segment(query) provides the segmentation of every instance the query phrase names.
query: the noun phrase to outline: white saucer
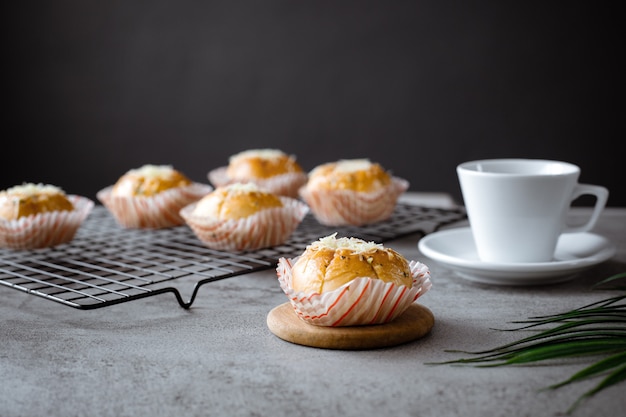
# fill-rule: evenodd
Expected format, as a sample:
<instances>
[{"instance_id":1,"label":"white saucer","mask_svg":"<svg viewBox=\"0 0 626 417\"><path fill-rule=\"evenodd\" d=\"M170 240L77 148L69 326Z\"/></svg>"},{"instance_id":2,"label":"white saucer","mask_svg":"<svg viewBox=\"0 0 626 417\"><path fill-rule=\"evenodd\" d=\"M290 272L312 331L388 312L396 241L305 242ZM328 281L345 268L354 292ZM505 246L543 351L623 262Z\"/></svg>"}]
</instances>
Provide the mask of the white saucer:
<instances>
[{"instance_id":1,"label":"white saucer","mask_svg":"<svg viewBox=\"0 0 626 417\"><path fill-rule=\"evenodd\" d=\"M527 285L548 284L566 281L573 278L575 274L607 260L615 254L615 248L606 238L590 233L575 233L562 235L558 242L554 261L538 263L520 263L504 264L483 262L479 260L473 238L469 227L463 227L436 232L423 237L418 243L418 249L426 256L453 270L460 276L466 279L483 283L505 285Z\"/></svg>"}]
</instances>

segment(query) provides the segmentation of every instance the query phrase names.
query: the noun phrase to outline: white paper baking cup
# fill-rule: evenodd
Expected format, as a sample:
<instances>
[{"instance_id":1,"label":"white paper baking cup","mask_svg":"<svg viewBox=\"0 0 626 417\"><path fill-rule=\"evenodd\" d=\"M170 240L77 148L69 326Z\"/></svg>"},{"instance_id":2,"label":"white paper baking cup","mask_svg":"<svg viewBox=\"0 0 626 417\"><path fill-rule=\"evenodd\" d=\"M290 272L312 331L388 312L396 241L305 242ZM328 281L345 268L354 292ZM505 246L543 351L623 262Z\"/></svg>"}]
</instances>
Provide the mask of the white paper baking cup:
<instances>
[{"instance_id":1,"label":"white paper baking cup","mask_svg":"<svg viewBox=\"0 0 626 417\"><path fill-rule=\"evenodd\" d=\"M391 321L402 314L408 307L431 288L430 273L428 266L416 261L410 261L409 265L413 276L413 287L409 287L367 277L357 278L332 291L321 293L307 293L294 291L292 287L292 266L298 258L289 259L280 257L277 268L277 274L280 286L287 296L298 317L308 323L314 325L332 327L383 324Z\"/></svg>"},{"instance_id":2,"label":"white paper baking cup","mask_svg":"<svg viewBox=\"0 0 626 417\"><path fill-rule=\"evenodd\" d=\"M184 220L179 213L182 208L200 199L212 191L213 187L207 184L193 183L187 186L172 188L151 196L113 196L111 193L113 186L106 187L97 193L97 197L115 218L118 224L126 228L137 228L156 229L177 226L184 224Z\"/></svg>"},{"instance_id":3,"label":"white paper baking cup","mask_svg":"<svg viewBox=\"0 0 626 417\"><path fill-rule=\"evenodd\" d=\"M197 201L182 209L180 213L188 225L199 239L209 248L218 250L235 251L254 250L278 245L285 242L301 222L309 210L308 206L301 201L287 197L279 196L284 206L262 210L250 216L240 219L221 220L205 216L198 216L193 214Z\"/></svg>"},{"instance_id":4,"label":"white paper baking cup","mask_svg":"<svg viewBox=\"0 0 626 417\"><path fill-rule=\"evenodd\" d=\"M308 181L308 174L303 172L282 174L263 179L232 179L227 176L227 167L220 167L213 170L208 173L208 179L216 188L229 185L234 183L249 182L256 184L258 187L274 194L295 198L298 198L298 190Z\"/></svg>"},{"instance_id":5,"label":"white paper baking cup","mask_svg":"<svg viewBox=\"0 0 626 417\"><path fill-rule=\"evenodd\" d=\"M399 196L409 188L409 182L401 178L393 177L390 185L373 192L360 192L349 190L337 190L315 189L304 185L298 193L309 206L316 219L322 224L330 226L361 226L388 219L394 211Z\"/></svg>"},{"instance_id":6,"label":"white paper baking cup","mask_svg":"<svg viewBox=\"0 0 626 417\"><path fill-rule=\"evenodd\" d=\"M26 250L50 247L69 242L73 239L78 229L94 207L94 202L87 198L75 195L66 196L74 206L73 211L55 211L42 213L13 220L0 220L0 247L18 250Z\"/></svg>"}]
</instances>

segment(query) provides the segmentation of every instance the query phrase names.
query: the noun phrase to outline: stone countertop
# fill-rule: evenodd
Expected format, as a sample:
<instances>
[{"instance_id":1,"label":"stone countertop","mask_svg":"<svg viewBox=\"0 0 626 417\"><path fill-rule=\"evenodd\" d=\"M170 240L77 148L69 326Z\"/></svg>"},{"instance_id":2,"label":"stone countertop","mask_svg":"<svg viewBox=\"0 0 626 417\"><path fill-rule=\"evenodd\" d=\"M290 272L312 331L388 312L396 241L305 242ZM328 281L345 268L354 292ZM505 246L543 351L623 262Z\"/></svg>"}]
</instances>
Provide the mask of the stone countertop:
<instances>
[{"instance_id":1,"label":"stone countertop","mask_svg":"<svg viewBox=\"0 0 626 417\"><path fill-rule=\"evenodd\" d=\"M563 380L583 367L584 361L505 368L481 368L428 364L461 357L447 349L480 350L518 339L521 333L493 330L530 316L563 312L615 294L605 290L590 290L595 282L626 269L626 208L606 209L594 232L609 238L618 248L615 257L560 284L524 287L485 285L467 281L417 252L418 234L384 244L431 267L433 288L417 301L432 310L436 323L429 335L415 341L390 348L349 351L313 348L289 343L272 334L265 323L269 310L287 301L272 270L254 272L204 285L190 309L181 309L172 294L168 293L94 310L79 310L0 285L0 416L298 416L305 417L328 416L562 416L577 397L597 383L596 379L553 390L540 389ZM615 416L626 407L623 382L582 403L572 416ZM462 222L447 227L466 225Z\"/></svg>"}]
</instances>

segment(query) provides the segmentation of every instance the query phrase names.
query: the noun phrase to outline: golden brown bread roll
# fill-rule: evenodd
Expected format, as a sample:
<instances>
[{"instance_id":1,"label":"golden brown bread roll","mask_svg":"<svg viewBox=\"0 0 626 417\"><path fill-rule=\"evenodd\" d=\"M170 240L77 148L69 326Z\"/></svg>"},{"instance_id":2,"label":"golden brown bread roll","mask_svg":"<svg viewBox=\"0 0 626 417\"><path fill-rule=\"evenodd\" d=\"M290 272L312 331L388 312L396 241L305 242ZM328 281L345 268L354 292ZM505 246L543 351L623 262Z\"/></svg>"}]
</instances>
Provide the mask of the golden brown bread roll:
<instances>
[{"instance_id":1,"label":"golden brown bread roll","mask_svg":"<svg viewBox=\"0 0 626 417\"><path fill-rule=\"evenodd\" d=\"M230 179L238 181L244 181L258 179L264 179L288 173L299 173L304 171L296 161L294 156L288 155L279 150L271 149L253 149L244 151L230 157L228 166L226 172Z\"/></svg>"},{"instance_id":2,"label":"golden brown bread roll","mask_svg":"<svg viewBox=\"0 0 626 417\"><path fill-rule=\"evenodd\" d=\"M276 195L261 189L253 183L236 183L224 187L220 187L208 194L199 201L193 211L193 216L204 216L223 220L244 218L263 210L283 206L281 199Z\"/></svg>"},{"instance_id":3,"label":"golden brown bread roll","mask_svg":"<svg viewBox=\"0 0 626 417\"><path fill-rule=\"evenodd\" d=\"M381 165L377 163L373 163L367 159L352 159L328 163L320 165L313 169L309 175L309 181L307 187L334 190L350 190L360 192L370 192L386 186L391 183L392 179L391 175L384 170Z\"/></svg>"},{"instance_id":4,"label":"golden brown bread roll","mask_svg":"<svg viewBox=\"0 0 626 417\"><path fill-rule=\"evenodd\" d=\"M27 183L22 185L13 187L0 192L0 217L9 220L15 220L20 218L41 213L57 211L71 211L75 208L63 190L56 186L40 184Z\"/></svg>"},{"instance_id":5,"label":"golden brown bread roll","mask_svg":"<svg viewBox=\"0 0 626 417\"><path fill-rule=\"evenodd\" d=\"M122 175L114 185L111 192L112 196L121 197L146 196L152 196L168 189L190 185L193 182L183 174L172 167L168 165L152 165L148 164L136 169L133 169Z\"/></svg>"},{"instance_id":6,"label":"golden brown bread roll","mask_svg":"<svg viewBox=\"0 0 626 417\"><path fill-rule=\"evenodd\" d=\"M334 290L358 277L367 277L406 286L410 288L414 282L408 261L401 255L395 251L382 245L364 241L356 238L336 238L335 234L321 239L309 245L293 266L291 283L293 290L308 293L321 293Z\"/></svg>"}]
</instances>

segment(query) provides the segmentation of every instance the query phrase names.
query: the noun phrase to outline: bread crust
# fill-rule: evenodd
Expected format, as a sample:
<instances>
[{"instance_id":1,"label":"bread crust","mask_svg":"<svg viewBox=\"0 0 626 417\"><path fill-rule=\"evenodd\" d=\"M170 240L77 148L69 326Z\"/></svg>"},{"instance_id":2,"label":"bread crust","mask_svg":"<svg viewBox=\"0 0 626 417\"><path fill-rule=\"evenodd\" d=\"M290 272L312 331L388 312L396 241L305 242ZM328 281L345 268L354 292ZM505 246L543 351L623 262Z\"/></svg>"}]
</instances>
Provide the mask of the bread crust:
<instances>
[{"instance_id":1,"label":"bread crust","mask_svg":"<svg viewBox=\"0 0 626 417\"><path fill-rule=\"evenodd\" d=\"M62 190L52 186L41 186L32 185L28 186L19 186L0 192L0 217L7 220L16 220L23 217L49 212L58 211L72 211L74 206Z\"/></svg>"},{"instance_id":2,"label":"bread crust","mask_svg":"<svg viewBox=\"0 0 626 417\"><path fill-rule=\"evenodd\" d=\"M331 190L350 190L360 192L371 192L382 188L391 183L392 179L391 175L378 163L373 163L368 160L344 160L323 164L310 171L308 186L312 188L317 188ZM352 166L349 168L344 168L347 166Z\"/></svg>"},{"instance_id":3,"label":"bread crust","mask_svg":"<svg viewBox=\"0 0 626 417\"><path fill-rule=\"evenodd\" d=\"M201 216L206 216L222 220L239 219L250 216L262 210L283 206L281 199L276 195L262 190L251 184L243 185L239 184L232 185L218 188L201 199L197 204L193 212L194 215Z\"/></svg>"},{"instance_id":4,"label":"bread crust","mask_svg":"<svg viewBox=\"0 0 626 417\"><path fill-rule=\"evenodd\" d=\"M299 173L304 172L302 168L296 161L295 157L276 150L249 150L231 157L226 172L229 178L240 181L259 179L265 179L280 175L291 173Z\"/></svg>"},{"instance_id":5,"label":"bread crust","mask_svg":"<svg viewBox=\"0 0 626 417\"><path fill-rule=\"evenodd\" d=\"M111 192L113 196L121 197L152 196L172 188L188 186L193 183L190 179L180 172L170 167L160 166L162 167L152 167L155 169L145 169L152 166L145 166L139 169L130 171L120 177L113 187Z\"/></svg>"},{"instance_id":6,"label":"bread crust","mask_svg":"<svg viewBox=\"0 0 626 417\"><path fill-rule=\"evenodd\" d=\"M309 293L322 293L334 290L358 277L367 277L406 286L411 288L413 280L409 264L402 255L390 248L385 248L380 245L362 251L344 247L333 248L322 245L310 245L296 261L292 269L292 286L294 290Z\"/></svg>"}]
</instances>

